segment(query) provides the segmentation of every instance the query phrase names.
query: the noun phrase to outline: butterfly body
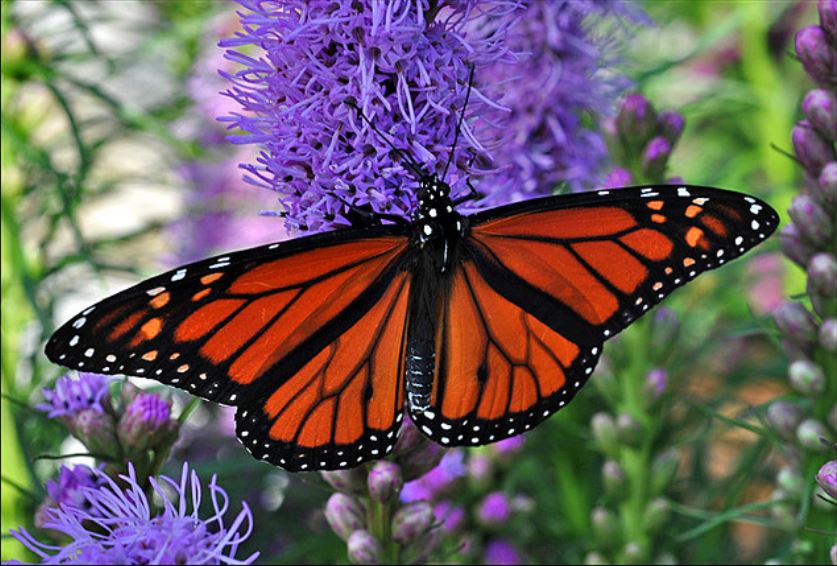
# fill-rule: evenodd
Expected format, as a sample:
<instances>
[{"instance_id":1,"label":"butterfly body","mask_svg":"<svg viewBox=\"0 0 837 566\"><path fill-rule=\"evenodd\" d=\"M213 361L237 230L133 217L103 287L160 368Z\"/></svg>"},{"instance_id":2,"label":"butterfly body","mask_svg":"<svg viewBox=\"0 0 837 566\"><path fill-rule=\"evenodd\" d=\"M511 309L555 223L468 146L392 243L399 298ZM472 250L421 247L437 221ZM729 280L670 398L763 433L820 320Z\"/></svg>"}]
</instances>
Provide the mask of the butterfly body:
<instances>
[{"instance_id":1,"label":"butterfly body","mask_svg":"<svg viewBox=\"0 0 837 566\"><path fill-rule=\"evenodd\" d=\"M765 203L747 195L718 189L683 185L638 187L550 197L499 207L468 216L459 214L445 184L430 176L423 180L413 221L326 233L236 252L190 264L146 280L81 312L56 331L45 347L47 356L57 363L86 371L151 377L212 401L236 406L237 436L254 456L293 471L347 468L388 454L394 446L405 408L421 432L444 446L487 444L527 431L567 404L587 381L606 342L673 291L702 272L723 265L764 240L778 225L778 215Z\"/></svg>"}]
</instances>

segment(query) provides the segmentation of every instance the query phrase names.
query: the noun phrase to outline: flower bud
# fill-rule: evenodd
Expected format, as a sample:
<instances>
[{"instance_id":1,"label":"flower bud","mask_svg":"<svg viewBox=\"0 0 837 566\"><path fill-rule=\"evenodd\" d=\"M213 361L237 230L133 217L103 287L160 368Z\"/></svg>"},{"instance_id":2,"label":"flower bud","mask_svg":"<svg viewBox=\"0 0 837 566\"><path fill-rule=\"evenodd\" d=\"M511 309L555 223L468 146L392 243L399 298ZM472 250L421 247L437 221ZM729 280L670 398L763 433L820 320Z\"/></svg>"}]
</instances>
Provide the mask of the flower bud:
<instances>
[{"instance_id":1,"label":"flower bud","mask_svg":"<svg viewBox=\"0 0 837 566\"><path fill-rule=\"evenodd\" d=\"M818 253L811 258L807 271L808 278L807 283L807 291L815 311L823 317L835 315L835 289L837 289L837 259L830 253Z\"/></svg>"},{"instance_id":2,"label":"flower bud","mask_svg":"<svg viewBox=\"0 0 837 566\"><path fill-rule=\"evenodd\" d=\"M820 26L833 44L837 43L837 0L819 0L818 5L818 9L820 21ZM837 565L837 558L833 558L832 563Z\"/></svg>"},{"instance_id":3,"label":"flower bud","mask_svg":"<svg viewBox=\"0 0 837 566\"><path fill-rule=\"evenodd\" d=\"M616 424L619 438L626 446L636 447L643 441L644 432L642 424L630 414L624 413L618 416Z\"/></svg>"},{"instance_id":4,"label":"flower bud","mask_svg":"<svg viewBox=\"0 0 837 566\"><path fill-rule=\"evenodd\" d=\"M837 97L833 92L823 89L814 89L807 93L802 102L802 108L805 115L809 122L819 133L825 140L834 141L837 137Z\"/></svg>"},{"instance_id":5,"label":"flower bud","mask_svg":"<svg viewBox=\"0 0 837 566\"><path fill-rule=\"evenodd\" d=\"M485 487L491 480L494 470L494 462L485 452L472 452L469 457L467 463L468 475L474 486L478 488Z\"/></svg>"},{"instance_id":6,"label":"flower bud","mask_svg":"<svg viewBox=\"0 0 837 566\"><path fill-rule=\"evenodd\" d=\"M392 532L393 540L402 545L405 545L415 541L425 533L430 527L434 519L433 507L427 501L416 501L408 504L400 508L393 517L392 522Z\"/></svg>"},{"instance_id":7,"label":"flower bud","mask_svg":"<svg viewBox=\"0 0 837 566\"><path fill-rule=\"evenodd\" d=\"M618 563L623 564L644 564L647 560L647 556L642 546L636 542L628 542L621 551Z\"/></svg>"},{"instance_id":8,"label":"flower bud","mask_svg":"<svg viewBox=\"0 0 837 566\"><path fill-rule=\"evenodd\" d=\"M170 419L170 403L165 401L156 394L140 393L134 397L121 416L117 428L118 437L121 444L128 454L138 454L145 450L168 447L176 438L178 426L177 421Z\"/></svg>"},{"instance_id":9,"label":"flower bud","mask_svg":"<svg viewBox=\"0 0 837 566\"><path fill-rule=\"evenodd\" d=\"M796 51L804 68L814 81L823 86L834 86L837 82L837 74L834 69L837 65L837 54L830 43L824 30L818 26L808 26L797 32L795 40Z\"/></svg>"},{"instance_id":10,"label":"flower bud","mask_svg":"<svg viewBox=\"0 0 837 566\"><path fill-rule=\"evenodd\" d=\"M605 556L598 552L593 551L585 555L584 564L586 566L603 566L611 564L611 563Z\"/></svg>"},{"instance_id":11,"label":"flower bud","mask_svg":"<svg viewBox=\"0 0 837 566\"><path fill-rule=\"evenodd\" d=\"M509 518L511 514L511 510L508 498L503 492L496 491L488 494L484 497L477 510L477 518L480 524L486 527L497 527L503 525Z\"/></svg>"},{"instance_id":12,"label":"flower bud","mask_svg":"<svg viewBox=\"0 0 837 566\"><path fill-rule=\"evenodd\" d=\"M642 95L638 93L631 93L625 97L620 106L616 121L619 138L626 147L629 154L636 154L650 140L657 128L657 116L656 112L648 100Z\"/></svg>"},{"instance_id":13,"label":"flower bud","mask_svg":"<svg viewBox=\"0 0 837 566\"><path fill-rule=\"evenodd\" d=\"M437 466L442 459L445 453L444 449L435 443L422 438L422 442L409 451L403 452L398 456L397 460L401 468L403 481L411 481L422 476Z\"/></svg>"},{"instance_id":14,"label":"flower bud","mask_svg":"<svg viewBox=\"0 0 837 566\"><path fill-rule=\"evenodd\" d=\"M72 435L79 439L94 455L106 458L115 458L119 456L119 450L113 418L110 414L101 412L94 408L82 410L74 415L69 422L68 427Z\"/></svg>"},{"instance_id":15,"label":"flower bud","mask_svg":"<svg viewBox=\"0 0 837 566\"><path fill-rule=\"evenodd\" d=\"M633 179L631 173L627 170L623 168L616 168L607 175L604 182L604 186L607 188L617 188L629 186L633 183Z\"/></svg>"},{"instance_id":16,"label":"flower bud","mask_svg":"<svg viewBox=\"0 0 837 566\"><path fill-rule=\"evenodd\" d=\"M362 468L358 467L357 468L331 471L324 471L320 472L322 478L337 491L345 493L358 495L365 492L366 486L366 475Z\"/></svg>"},{"instance_id":17,"label":"flower bud","mask_svg":"<svg viewBox=\"0 0 837 566\"><path fill-rule=\"evenodd\" d=\"M802 409L797 405L788 401L780 400L772 403L767 410L767 419L775 431L782 437L786 439L790 439L794 437L797 428L801 422L803 417Z\"/></svg>"},{"instance_id":18,"label":"flower bud","mask_svg":"<svg viewBox=\"0 0 837 566\"><path fill-rule=\"evenodd\" d=\"M441 523L442 529L447 532L455 532L463 525L466 519L466 514L463 508L455 505L448 500L443 500L434 505L433 512L437 522Z\"/></svg>"},{"instance_id":19,"label":"flower bud","mask_svg":"<svg viewBox=\"0 0 837 566\"><path fill-rule=\"evenodd\" d=\"M666 167L672 151L672 147L669 141L665 138L661 136L657 136L650 141L643 152L641 162L643 174L653 182L662 182Z\"/></svg>"},{"instance_id":20,"label":"flower bud","mask_svg":"<svg viewBox=\"0 0 837 566\"><path fill-rule=\"evenodd\" d=\"M591 427L594 438L598 446L606 455L615 456L618 452L619 447L618 434L615 422L611 416L604 412L598 412L591 418Z\"/></svg>"},{"instance_id":21,"label":"flower bud","mask_svg":"<svg viewBox=\"0 0 837 566\"><path fill-rule=\"evenodd\" d=\"M837 208L837 161L831 161L824 166L811 193L817 202L826 210L833 214Z\"/></svg>"},{"instance_id":22,"label":"flower bud","mask_svg":"<svg viewBox=\"0 0 837 566\"><path fill-rule=\"evenodd\" d=\"M513 497L510 502L510 507L513 513L527 514L533 512L536 508L536 504L534 500L526 495L518 494Z\"/></svg>"},{"instance_id":23,"label":"flower bud","mask_svg":"<svg viewBox=\"0 0 837 566\"><path fill-rule=\"evenodd\" d=\"M797 156L804 166L813 176L818 177L823 167L829 162L835 159L834 151L829 143L823 139L807 120L803 120L793 127L791 138Z\"/></svg>"},{"instance_id":24,"label":"flower bud","mask_svg":"<svg viewBox=\"0 0 837 566\"><path fill-rule=\"evenodd\" d=\"M791 385L795 390L804 395L813 397L821 394L825 391L826 383L825 376L822 370L815 364L808 360L797 360L792 363L789 368L789 380Z\"/></svg>"},{"instance_id":25,"label":"flower bud","mask_svg":"<svg viewBox=\"0 0 837 566\"><path fill-rule=\"evenodd\" d=\"M397 441L393 451L394 454L398 455L412 451L427 441L426 437L424 437L409 417L403 420L399 433Z\"/></svg>"},{"instance_id":26,"label":"flower bud","mask_svg":"<svg viewBox=\"0 0 837 566\"><path fill-rule=\"evenodd\" d=\"M836 500L837 500L837 460L832 460L827 462L821 467L816 475L816 482L820 485L827 495Z\"/></svg>"},{"instance_id":27,"label":"flower bud","mask_svg":"<svg viewBox=\"0 0 837 566\"><path fill-rule=\"evenodd\" d=\"M605 492L610 496L619 500L625 493L625 486L627 479L625 472L621 466L616 462L612 460L606 460L603 465L602 472L602 476Z\"/></svg>"},{"instance_id":28,"label":"flower bud","mask_svg":"<svg viewBox=\"0 0 837 566\"><path fill-rule=\"evenodd\" d=\"M816 248L804 239L802 237L796 225L792 223L788 223L782 227L779 233L780 244L783 251L790 259L802 267L806 267L810 258L816 253Z\"/></svg>"},{"instance_id":29,"label":"flower bud","mask_svg":"<svg viewBox=\"0 0 837 566\"><path fill-rule=\"evenodd\" d=\"M654 560L654 564L660 566L673 566L678 564L677 558L670 552L661 552Z\"/></svg>"},{"instance_id":30,"label":"flower bud","mask_svg":"<svg viewBox=\"0 0 837 566\"><path fill-rule=\"evenodd\" d=\"M621 531L619 521L613 512L604 507L597 507L592 510L591 521L594 536L601 545L608 547L616 546L621 540Z\"/></svg>"},{"instance_id":31,"label":"flower bud","mask_svg":"<svg viewBox=\"0 0 837 566\"><path fill-rule=\"evenodd\" d=\"M679 460L677 452L673 449L668 449L657 455L652 465L650 483L651 495L657 495L663 493L671 484L676 476L679 465Z\"/></svg>"},{"instance_id":32,"label":"flower bud","mask_svg":"<svg viewBox=\"0 0 837 566\"><path fill-rule=\"evenodd\" d=\"M656 533L665 525L669 518L671 509L671 504L667 499L660 497L656 497L649 502L643 516L643 527L646 532L651 533Z\"/></svg>"},{"instance_id":33,"label":"flower bud","mask_svg":"<svg viewBox=\"0 0 837 566\"><path fill-rule=\"evenodd\" d=\"M833 354L837 353L837 318L828 318L823 321L820 327L819 334L819 345L827 352Z\"/></svg>"},{"instance_id":34,"label":"flower bud","mask_svg":"<svg viewBox=\"0 0 837 566\"><path fill-rule=\"evenodd\" d=\"M370 565L383 563L383 550L381 544L372 534L365 530L356 530L350 536L347 542L348 556L351 562L355 564Z\"/></svg>"},{"instance_id":35,"label":"flower bud","mask_svg":"<svg viewBox=\"0 0 837 566\"><path fill-rule=\"evenodd\" d=\"M801 305L793 302L787 301L778 307L773 313L774 321L782 334L790 340L800 345L803 350L808 350L817 338L817 329L816 322L810 312Z\"/></svg>"},{"instance_id":36,"label":"flower bud","mask_svg":"<svg viewBox=\"0 0 837 566\"><path fill-rule=\"evenodd\" d=\"M416 550L416 554L414 558L410 563L415 564L426 564L432 555L441 543L445 533L439 528L429 528L416 540L409 547Z\"/></svg>"},{"instance_id":37,"label":"flower bud","mask_svg":"<svg viewBox=\"0 0 837 566\"><path fill-rule=\"evenodd\" d=\"M775 489L771 496L771 500L775 502L770 508L771 514L779 527L791 530L797 523L796 515L790 502L791 498L787 493L780 489Z\"/></svg>"},{"instance_id":38,"label":"flower bud","mask_svg":"<svg viewBox=\"0 0 837 566\"><path fill-rule=\"evenodd\" d=\"M384 503L388 501L399 493L403 484L400 467L396 463L384 460L379 460L373 466L369 473L367 481L370 497L379 502Z\"/></svg>"},{"instance_id":39,"label":"flower bud","mask_svg":"<svg viewBox=\"0 0 837 566\"><path fill-rule=\"evenodd\" d=\"M659 368L654 368L646 374L643 388L643 392L648 400L654 401L660 398L665 391L668 381L668 375L665 369Z\"/></svg>"},{"instance_id":40,"label":"flower bud","mask_svg":"<svg viewBox=\"0 0 837 566\"><path fill-rule=\"evenodd\" d=\"M353 497L340 493L334 493L328 500L325 509L325 517L334 532L343 540L347 542L353 532L366 528L365 513L365 509L359 500Z\"/></svg>"},{"instance_id":41,"label":"flower bud","mask_svg":"<svg viewBox=\"0 0 837 566\"><path fill-rule=\"evenodd\" d=\"M798 495L802 493L804 488L804 480L797 471L790 467L784 467L777 472L776 482L777 486L785 492L794 495Z\"/></svg>"},{"instance_id":42,"label":"flower bud","mask_svg":"<svg viewBox=\"0 0 837 566\"><path fill-rule=\"evenodd\" d=\"M797 440L802 447L813 452L824 452L828 450L827 444L830 439L830 435L826 427L821 422L810 418L803 421L798 427L796 432Z\"/></svg>"},{"instance_id":43,"label":"flower bud","mask_svg":"<svg viewBox=\"0 0 837 566\"><path fill-rule=\"evenodd\" d=\"M672 111L664 111L659 114L658 121L658 127L663 137L668 141L671 146L675 145L679 139L685 127L685 119L682 114Z\"/></svg>"}]
</instances>

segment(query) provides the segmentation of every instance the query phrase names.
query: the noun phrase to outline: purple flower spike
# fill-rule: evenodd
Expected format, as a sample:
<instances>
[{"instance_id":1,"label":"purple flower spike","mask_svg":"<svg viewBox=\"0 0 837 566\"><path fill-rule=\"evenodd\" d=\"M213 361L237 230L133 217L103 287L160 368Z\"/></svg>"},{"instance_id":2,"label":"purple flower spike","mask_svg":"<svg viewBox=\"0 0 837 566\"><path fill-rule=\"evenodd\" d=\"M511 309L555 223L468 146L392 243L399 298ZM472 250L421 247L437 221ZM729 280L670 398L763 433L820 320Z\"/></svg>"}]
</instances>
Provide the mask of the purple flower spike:
<instances>
[{"instance_id":1,"label":"purple flower spike","mask_svg":"<svg viewBox=\"0 0 837 566\"><path fill-rule=\"evenodd\" d=\"M394 515L392 521L392 532L393 540L402 545L406 545L415 541L429 529L434 519L434 514L433 509L429 503L425 501L416 501L408 504L400 508Z\"/></svg>"},{"instance_id":2,"label":"purple flower spike","mask_svg":"<svg viewBox=\"0 0 837 566\"><path fill-rule=\"evenodd\" d=\"M645 377L646 386L644 390L651 395L652 399L657 399L665 392L668 381L668 375L665 369L661 368L654 368L647 373Z\"/></svg>"},{"instance_id":3,"label":"purple flower spike","mask_svg":"<svg viewBox=\"0 0 837 566\"><path fill-rule=\"evenodd\" d=\"M672 149L671 143L664 136L657 136L648 143L642 156L642 170L646 177L654 182L659 182L663 180L664 174Z\"/></svg>"},{"instance_id":4,"label":"purple flower spike","mask_svg":"<svg viewBox=\"0 0 837 566\"><path fill-rule=\"evenodd\" d=\"M177 428L177 421L170 419L171 404L155 394L147 393L140 393L130 403L121 417L117 429L119 439L125 449L132 454L151 448L156 448L171 442L175 439Z\"/></svg>"},{"instance_id":5,"label":"purple flower spike","mask_svg":"<svg viewBox=\"0 0 837 566\"><path fill-rule=\"evenodd\" d=\"M825 164L835 159L833 146L823 139L814 127L806 120L802 120L792 129L792 141L796 154L806 169L815 176L818 176Z\"/></svg>"},{"instance_id":6,"label":"purple flower spike","mask_svg":"<svg viewBox=\"0 0 837 566\"><path fill-rule=\"evenodd\" d=\"M828 36L832 43L837 43L837 0L819 0L818 5L818 9L821 27ZM832 563L837 563L837 559L832 559Z\"/></svg>"},{"instance_id":7,"label":"purple flower spike","mask_svg":"<svg viewBox=\"0 0 837 566\"><path fill-rule=\"evenodd\" d=\"M802 103L802 108L805 115L808 120L821 135L827 140L834 141L837 137L837 96L831 91L824 89L814 89L805 96Z\"/></svg>"},{"instance_id":8,"label":"purple flower spike","mask_svg":"<svg viewBox=\"0 0 837 566\"><path fill-rule=\"evenodd\" d=\"M493 492L486 495L482 501L478 509L477 514L479 522L485 526L490 527L495 527L500 526L508 520L511 514L511 510L508 497L503 492Z\"/></svg>"},{"instance_id":9,"label":"purple flower spike","mask_svg":"<svg viewBox=\"0 0 837 566\"><path fill-rule=\"evenodd\" d=\"M685 119L682 114L672 111L664 111L659 114L658 121L658 125L662 134L672 146L678 141L685 127Z\"/></svg>"},{"instance_id":10,"label":"purple flower spike","mask_svg":"<svg viewBox=\"0 0 837 566\"><path fill-rule=\"evenodd\" d=\"M203 488L197 474L184 464L179 482L164 476L158 481L150 477L151 485L163 504L163 513L151 517L151 504L138 482L133 466L129 464L128 475L119 476L125 482L123 487L100 472L94 472L107 484L97 488L88 487L80 488L90 504L88 510L65 504L58 509L47 509L44 528L62 532L70 541L65 547L57 547L38 542L26 529L12 530L11 534L45 563L58 564L215 564L223 563L250 564L256 560L258 552L243 559L235 558L239 545L248 538L252 530L252 515L246 503L242 502L242 510L229 525L224 523L224 516L229 507L229 496L215 482L214 475L208 487L213 514L204 520L198 516ZM174 500L167 494L171 489L178 495Z\"/></svg>"},{"instance_id":11,"label":"purple flower spike","mask_svg":"<svg viewBox=\"0 0 837 566\"><path fill-rule=\"evenodd\" d=\"M366 528L366 511L360 501L354 497L349 496L342 493L333 493L327 502L325 509L325 516L333 531L345 541L348 541L351 534L357 530Z\"/></svg>"},{"instance_id":12,"label":"purple flower spike","mask_svg":"<svg viewBox=\"0 0 837 566\"><path fill-rule=\"evenodd\" d=\"M64 417L70 417L86 409L92 409L100 413L104 413L104 408L102 404L108 392L109 378L104 375L82 372L66 374L57 380L54 389L44 389L43 393L46 403L38 404L37 409L48 412L49 418Z\"/></svg>"},{"instance_id":13,"label":"purple flower spike","mask_svg":"<svg viewBox=\"0 0 837 566\"><path fill-rule=\"evenodd\" d=\"M400 468L396 463L390 461L382 460L375 463L369 473L367 481L370 497L376 501L384 503L397 496L403 485L403 481Z\"/></svg>"},{"instance_id":14,"label":"purple flower spike","mask_svg":"<svg viewBox=\"0 0 837 566\"><path fill-rule=\"evenodd\" d=\"M464 462L464 454L460 449L446 452L437 466L417 480L406 483L401 493L401 501L408 502L422 500L429 500L448 489L456 480L466 474L466 468Z\"/></svg>"},{"instance_id":15,"label":"purple flower spike","mask_svg":"<svg viewBox=\"0 0 837 566\"><path fill-rule=\"evenodd\" d=\"M507 566L518 565L521 561L521 556L512 544L503 540L493 540L486 544L483 557L483 563L487 565Z\"/></svg>"},{"instance_id":16,"label":"purple flower spike","mask_svg":"<svg viewBox=\"0 0 837 566\"><path fill-rule=\"evenodd\" d=\"M40 529L45 526L40 522L48 517L47 510L51 508L59 508L67 506L89 511L92 505L85 492L87 488L96 490L106 484L102 474L84 465L77 465L73 467L62 466L57 477L46 482L46 490L49 497L40 508L36 516L36 524Z\"/></svg>"},{"instance_id":17,"label":"purple flower spike","mask_svg":"<svg viewBox=\"0 0 837 566\"><path fill-rule=\"evenodd\" d=\"M434 506L433 511L436 520L442 524L442 528L449 533L457 531L464 523L466 519L466 512L462 507L454 505L451 501L445 500L439 502Z\"/></svg>"},{"instance_id":18,"label":"purple flower spike","mask_svg":"<svg viewBox=\"0 0 837 566\"><path fill-rule=\"evenodd\" d=\"M634 182L631 173L627 169L621 168L616 168L608 174L604 182L604 186L607 188L617 188L629 186Z\"/></svg>"},{"instance_id":19,"label":"purple flower spike","mask_svg":"<svg viewBox=\"0 0 837 566\"><path fill-rule=\"evenodd\" d=\"M383 549L379 541L369 532L365 530L357 530L352 533L347 542L347 548L349 559L356 564L378 564L382 563L383 553Z\"/></svg>"},{"instance_id":20,"label":"purple flower spike","mask_svg":"<svg viewBox=\"0 0 837 566\"><path fill-rule=\"evenodd\" d=\"M817 83L827 87L837 86L837 52L828 38L824 30L818 26L808 26L798 32L795 39L796 51L806 71Z\"/></svg>"}]
</instances>

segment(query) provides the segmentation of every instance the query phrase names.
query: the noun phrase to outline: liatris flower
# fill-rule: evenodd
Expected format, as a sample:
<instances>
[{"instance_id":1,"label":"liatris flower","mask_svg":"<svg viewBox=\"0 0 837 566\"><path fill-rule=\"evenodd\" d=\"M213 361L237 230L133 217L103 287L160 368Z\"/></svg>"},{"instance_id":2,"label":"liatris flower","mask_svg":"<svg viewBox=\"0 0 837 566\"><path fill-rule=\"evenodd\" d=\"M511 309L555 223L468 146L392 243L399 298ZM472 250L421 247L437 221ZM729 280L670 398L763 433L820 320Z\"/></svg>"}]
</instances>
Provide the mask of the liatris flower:
<instances>
[{"instance_id":1,"label":"liatris flower","mask_svg":"<svg viewBox=\"0 0 837 566\"><path fill-rule=\"evenodd\" d=\"M47 510L67 506L89 511L93 507L86 493L87 489L97 489L107 484L102 474L84 465L77 465L73 467L62 466L56 479L46 481L47 498L41 505L36 513L36 525L40 528L44 528L44 522L48 516Z\"/></svg>"},{"instance_id":2,"label":"liatris flower","mask_svg":"<svg viewBox=\"0 0 837 566\"><path fill-rule=\"evenodd\" d=\"M320 230L351 223L347 203L372 211L408 216L414 205L415 175L395 156L387 143L343 103L349 99L402 149L414 156L426 171L442 174L449 160L453 163L449 180L455 195L464 192L467 175L497 171L480 186L490 205L534 193L550 193L561 180L577 187L590 182L605 148L599 136L582 128L580 113L604 108L614 84L592 78L601 63L595 43L587 33L588 18L610 13L620 3L570 2L513 2L505 0L469 0L439 4L427 1L355 2L241 0L244 32L222 42L228 57L245 68L228 77L233 85L227 93L239 101L246 114L235 113L223 119L246 133L230 139L237 143L257 143L263 147L257 164L246 164L248 182L278 191L290 226L301 229ZM468 88L471 67L474 71L474 90L455 156L449 156ZM254 58L234 49L251 44L265 51L266 57ZM491 101L502 96L502 105Z\"/></svg>"},{"instance_id":3,"label":"liatris flower","mask_svg":"<svg viewBox=\"0 0 837 566\"><path fill-rule=\"evenodd\" d=\"M493 492L488 494L484 497L477 510L477 517L480 523L485 526L492 527L500 526L508 520L511 514L510 504L507 496L501 492Z\"/></svg>"},{"instance_id":4,"label":"liatris flower","mask_svg":"<svg viewBox=\"0 0 837 566\"><path fill-rule=\"evenodd\" d=\"M837 502L837 460L831 460L822 466L816 476L816 481L825 492L827 494Z\"/></svg>"},{"instance_id":5,"label":"liatris flower","mask_svg":"<svg viewBox=\"0 0 837 566\"><path fill-rule=\"evenodd\" d=\"M510 542L500 539L490 541L486 544L483 555L483 563L487 565L515 565L521 563L521 555L517 550Z\"/></svg>"},{"instance_id":6,"label":"liatris flower","mask_svg":"<svg viewBox=\"0 0 837 566\"><path fill-rule=\"evenodd\" d=\"M104 413L103 402L107 399L109 378L103 375L83 372L69 373L57 379L54 389L43 389L43 395L47 402L37 405L38 410L47 412L50 418L72 417L84 410L91 409L100 413Z\"/></svg>"},{"instance_id":7,"label":"liatris flower","mask_svg":"<svg viewBox=\"0 0 837 566\"><path fill-rule=\"evenodd\" d=\"M126 487L121 486L100 472L95 472L107 485L81 488L90 506L86 509L66 504L46 512L44 528L62 532L70 541L65 547L56 547L39 542L25 529L11 531L12 536L41 558L43 563L56 564L215 564L222 563L251 564L258 556L257 552L243 559L235 558L239 546L252 532L252 515L246 503L242 502L242 510L228 526L223 520L229 506L229 497L213 477L208 487L213 513L203 520L198 515L202 497L202 486L197 474L184 464L179 482L165 476L150 481L163 506L162 513L153 515L151 503L137 480L133 467L129 465L128 474L120 476ZM176 498L170 497L167 490L174 490Z\"/></svg>"},{"instance_id":8,"label":"liatris flower","mask_svg":"<svg viewBox=\"0 0 837 566\"><path fill-rule=\"evenodd\" d=\"M449 450L444 456L436 467L418 479L405 484L401 494L402 501L408 502L420 500L430 500L442 493L448 488L452 486L457 479L465 476L467 470L464 461L464 454L462 450Z\"/></svg>"},{"instance_id":9,"label":"liatris flower","mask_svg":"<svg viewBox=\"0 0 837 566\"><path fill-rule=\"evenodd\" d=\"M178 428L178 422L170 416L171 404L155 394L145 393L138 393L128 405L120 417L117 429L118 438L123 448L130 454L138 454L145 450L170 445L176 439Z\"/></svg>"},{"instance_id":10,"label":"liatris flower","mask_svg":"<svg viewBox=\"0 0 837 566\"><path fill-rule=\"evenodd\" d=\"M353 99L365 115L403 150L416 157L426 170L442 172L449 155L468 86L471 64L478 68L506 56L503 25L473 42L464 32L475 17L499 17L513 9L513 3L491 0L472 0L450 4L443 13L425 2L416 2L282 1L240 0L243 31L220 44L229 48L227 58L246 67L233 75L226 74L233 85L227 93L239 101L246 115L236 113L224 119L247 134L230 139L236 143L259 143L263 148L257 164L245 164L248 182L278 191L290 226L315 231L349 223L346 202L378 212L409 216L418 182L403 162L393 158L388 142L363 122L345 102ZM453 160L457 168L487 154L466 128ZM475 91L468 114L480 115L488 101ZM233 49L250 44L265 51L266 57L256 59ZM462 175L450 182L455 194L465 188Z\"/></svg>"}]
</instances>

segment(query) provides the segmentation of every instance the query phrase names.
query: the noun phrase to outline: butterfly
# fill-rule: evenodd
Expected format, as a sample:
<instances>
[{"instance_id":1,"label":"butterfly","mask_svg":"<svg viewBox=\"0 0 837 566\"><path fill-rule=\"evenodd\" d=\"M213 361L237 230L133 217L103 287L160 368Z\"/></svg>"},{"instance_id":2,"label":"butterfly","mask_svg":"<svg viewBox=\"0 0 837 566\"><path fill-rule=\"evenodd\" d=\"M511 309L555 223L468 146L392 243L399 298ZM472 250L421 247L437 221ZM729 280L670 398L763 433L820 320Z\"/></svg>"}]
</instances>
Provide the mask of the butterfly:
<instances>
[{"instance_id":1,"label":"butterfly","mask_svg":"<svg viewBox=\"0 0 837 566\"><path fill-rule=\"evenodd\" d=\"M686 185L635 187L540 198L462 216L447 184L434 175L421 177L417 209L410 222L371 225L298 238L195 262L141 282L82 311L56 331L45 347L51 361L79 370L153 378L213 402L236 406L237 436L253 456L292 471L349 468L392 452L405 409L421 432L443 446L473 446L494 442L529 430L570 402L592 374L604 344L678 287L705 271L723 265L766 239L778 225L778 215L767 203L750 196L720 189Z\"/></svg>"}]
</instances>

